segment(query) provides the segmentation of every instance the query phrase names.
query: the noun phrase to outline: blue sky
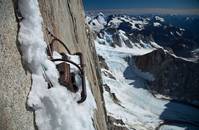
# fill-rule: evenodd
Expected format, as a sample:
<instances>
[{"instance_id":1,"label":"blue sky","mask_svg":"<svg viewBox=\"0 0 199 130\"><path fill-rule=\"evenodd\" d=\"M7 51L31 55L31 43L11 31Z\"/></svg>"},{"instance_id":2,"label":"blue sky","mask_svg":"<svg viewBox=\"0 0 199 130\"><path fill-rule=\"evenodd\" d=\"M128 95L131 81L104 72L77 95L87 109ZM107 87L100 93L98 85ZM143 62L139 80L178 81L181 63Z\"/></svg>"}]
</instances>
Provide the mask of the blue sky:
<instances>
[{"instance_id":1,"label":"blue sky","mask_svg":"<svg viewBox=\"0 0 199 130\"><path fill-rule=\"evenodd\" d=\"M124 9L141 8L188 8L190 9L195 8L199 9L199 0L83 0L85 10L103 9Z\"/></svg>"}]
</instances>

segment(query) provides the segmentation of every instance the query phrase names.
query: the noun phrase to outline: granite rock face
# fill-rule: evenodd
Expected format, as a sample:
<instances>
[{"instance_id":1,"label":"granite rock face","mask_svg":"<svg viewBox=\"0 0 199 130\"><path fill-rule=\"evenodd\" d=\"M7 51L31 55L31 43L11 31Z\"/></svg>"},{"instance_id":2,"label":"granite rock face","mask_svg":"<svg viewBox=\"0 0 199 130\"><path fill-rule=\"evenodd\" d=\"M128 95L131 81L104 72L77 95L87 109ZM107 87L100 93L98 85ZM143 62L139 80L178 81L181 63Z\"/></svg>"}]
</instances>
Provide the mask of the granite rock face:
<instances>
[{"instance_id":1,"label":"granite rock face","mask_svg":"<svg viewBox=\"0 0 199 130\"><path fill-rule=\"evenodd\" d=\"M150 84L150 88L154 94L161 94L169 97L173 99L177 99L182 101L186 101L192 103L193 103L193 101L199 100L199 71L198 66L199 68L199 64L196 60L195 62L186 60L187 59L178 58L172 55L168 52L161 49L159 49L152 52L142 56L139 56L135 57L135 63L138 68L145 72L149 72L154 75L155 80L149 83Z\"/></svg>"},{"instance_id":2,"label":"granite rock face","mask_svg":"<svg viewBox=\"0 0 199 130\"><path fill-rule=\"evenodd\" d=\"M17 36L17 22L16 22L14 9L13 2L12 0L0 0L0 19L1 17L0 24L0 111L0 130L34 130L34 122L33 113L27 110L26 105L26 98L29 92L31 85L31 78L29 73L28 72L26 73L22 65L21 56L17 48L17 44L16 40Z\"/></svg>"},{"instance_id":3,"label":"granite rock face","mask_svg":"<svg viewBox=\"0 0 199 130\"><path fill-rule=\"evenodd\" d=\"M15 15L16 11L15 12L16 0L0 0L0 18L1 16L0 25L0 91L0 109L1 107L0 116L0 130L35 130L34 120L34 116L33 112L28 111L28 108L26 108L26 99L31 86L31 77L29 73L25 71L22 64L20 52L17 48L17 34L18 28ZM91 89L94 96L97 105L97 109L94 116L93 123L96 129L97 130L107 130L105 108L104 110L104 105L101 87L100 72L97 55L96 54L92 36L85 24L84 17L84 12L82 2L81 0L38 0L40 8L41 13L43 18L43 30L46 42L49 43L52 38L47 34L46 29L47 28L57 37L65 43L72 53L78 52L82 52L84 56L84 60L86 64L86 75L90 83ZM60 46L56 47L61 51L64 49Z\"/></svg>"},{"instance_id":4,"label":"granite rock face","mask_svg":"<svg viewBox=\"0 0 199 130\"><path fill-rule=\"evenodd\" d=\"M92 35L89 31L88 26L87 28L85 22L85 18L82 1L80 0L56 0L58 1L52 0L39 0L39 3L41 12L44 22L44 33L46 37L46 42L50 41L50 37L49 36L45 30L47 28L56 36L66 44L66 45L72 53L78 52L82 52L84 57L84 61L86 65L86 75L90 84L97 105L97 109L95 114L94 121L95 128L98 130L105 130L107 129L105 112L101 88L100 87L100 71L98 63L98 59L95 51L95 47L93 41ZM62 46L58 46L59 51L63 50Z\"/></svg>"}]
</instances>

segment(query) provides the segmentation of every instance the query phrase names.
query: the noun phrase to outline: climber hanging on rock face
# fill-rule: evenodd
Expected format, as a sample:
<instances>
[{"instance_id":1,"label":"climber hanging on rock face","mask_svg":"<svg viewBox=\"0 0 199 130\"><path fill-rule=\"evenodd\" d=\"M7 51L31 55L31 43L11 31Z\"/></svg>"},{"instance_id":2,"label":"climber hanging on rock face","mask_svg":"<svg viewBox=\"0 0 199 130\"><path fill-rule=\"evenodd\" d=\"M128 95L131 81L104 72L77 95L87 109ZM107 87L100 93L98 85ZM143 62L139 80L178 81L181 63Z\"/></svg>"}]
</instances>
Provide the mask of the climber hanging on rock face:
<instances>
[{"instance_id":1,"label":"climber hanging on rock face","mask_svg":"<svg viewBox=\"0 0 199 130\"><path fill-rule=\"evenodd\" d=\"M85 77L84 70L84 66L83 57L82 53L78 52L74 54L71 54L71 53L64 43L56 37L49 31L47 30L51 37L53 38L47 49L47 53L51 61L53 61L56 65L56 67L59 73L59 83L64 86L70 91L75 93L79 91L81 85L82 90L81 91L81 99L76 103L81 103L85 101L87 96L86 89ZM67 54L62 52L61 53L57 52L59 53L59 58L53 58L53 52L55 51L54 46L55 43L59 43L64 47L67 52ZM45 78L49 85L49 88L53 87L53 86L47 75L45 73ZM79 79L81 80L81 84L78 84Z\"/></svg>"}]
</instances>

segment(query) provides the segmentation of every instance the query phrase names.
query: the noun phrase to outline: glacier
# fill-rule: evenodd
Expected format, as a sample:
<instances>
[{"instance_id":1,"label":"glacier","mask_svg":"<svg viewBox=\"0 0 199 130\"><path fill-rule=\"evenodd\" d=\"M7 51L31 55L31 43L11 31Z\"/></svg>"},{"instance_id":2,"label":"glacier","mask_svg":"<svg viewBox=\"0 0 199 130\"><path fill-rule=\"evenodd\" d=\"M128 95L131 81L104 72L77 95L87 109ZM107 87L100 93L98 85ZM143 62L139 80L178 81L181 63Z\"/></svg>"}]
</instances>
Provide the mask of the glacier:
<instances>
[{"instance_id":1,"label":"glacier","mask_svg":"<svg viewBox=\"0 0 199 130\"><path fill-rule=\"evenodd\" d=\"M101 67L101 71L103 82L103 88L104 92L103 94L105 101L105 107L109 117L110 116L118 120L122 120L123 124L114 122L115 125L119 126L123 126L131 130L153 130L157 129L166 130L188 130L186 129L197 130L199 127L199 111L197 108L183 104L170 100L162 100L157 98L148 90L147 85L148 81L154 80L153 75L149 73L143 72L136 67L133 60L133 56L143 55L151 52L159 48L164 49L164 48L153 41L147 43L141 40L137 42L132 42L128 39L127 34L122 30L117 29L123 21L127 22L132 29L139 30L141 31L143 27L147 24L147 19L141 20L136 20L135 18L122 15L113 17L101 30L96 31L96 28L100 29L103 25L89 25L94 21L98 21L95 17L91 17L87 16L86 22L90 28L96 36L95 42L97 54L104 60L105 67ZM106 32L106 28L116 29L119 39L117 44L113 46L113 34ZM158 16L155 16L155 19L161 22L164 22L164 19ZM125 44L125 40L129 40L132 46L130 47ZM154 23L154 26L159 26L159 24ZM140 26L135 26L138 22ZM103 22L107 19L105 16Z\"/></svg>"}]
</instances>

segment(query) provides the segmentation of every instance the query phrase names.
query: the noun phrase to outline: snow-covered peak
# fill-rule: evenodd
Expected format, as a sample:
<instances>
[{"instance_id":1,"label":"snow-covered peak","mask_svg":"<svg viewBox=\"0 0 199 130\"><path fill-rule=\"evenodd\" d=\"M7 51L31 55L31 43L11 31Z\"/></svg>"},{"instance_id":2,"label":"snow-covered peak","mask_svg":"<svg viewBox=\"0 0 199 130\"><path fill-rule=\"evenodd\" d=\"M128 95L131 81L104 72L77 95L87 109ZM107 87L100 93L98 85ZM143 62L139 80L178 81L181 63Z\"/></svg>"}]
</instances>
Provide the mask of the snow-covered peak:
<instances>
[{"instance_id":1,"label":"snow-covered peak","mask_svg":"<svg viewBox=\"0 0 199 130\"><path fill-rule=\"evenodd\" d=\"M105 15L101 12L97 15L100 16L105 17Z\"/></svg>"},{"instance_id":2,"label":"snow-covered peak","mask_svg":"<svg viewBox=\"0 0 199 130\"><path fill-rule=\"evenodd\" d=\"M113 18L108 22L108 26L112 26L116 28L117 27L121 24L119 23L122 23L122 21L119 17L115 17Z\"/></svg>"},{"instance_id":3,"label":"snow-covered peak","mask_svg":"<svg viewBox=\"0 0 199 130\"><path fill-rule=\"evenodd\" d=\"M137 19L133 17L132 18L128 16L122 15L124 16L118 16L114 17L109 21L108 22L108 26L110 26L116 28L120 26L122 23L122 25L127 24L125 25L129 24L131 26L131 30L132 29L142 30L147 23L148 25L148 22L144 19Z\"/></svg>"},{"instance_id":4,"label":"snow-covered peak","mask_svg":"<svg viewBox=\"0 0 199 130\"><path fill-rule=\"evenodd\" d=\"M106 19L105 21L104 17L100 16L99 15L97 19L100 24L105 25L106 25Z\"/></svg>"},{"instance_id":5,"label":"snow-covered peak","mask_svg":"<svg viewBox=\"0 0 199 130\"><path fill-rule=\"evenodd\" d=\"M155 16L155 18L157 21L164 22L165 21L164 18L163 18L159 16Z\"/></svg>"},{"instance_id":6,"label":"snow-covered peak","mask_svg":"<svg viewBox=\"0 0 199 130\"><path fill-rule=\"evenodd\" d=\"M152 24L156 27L162 26L161 25L161 24L157 22L155 22Z\"/></svg>"},{"instance_id":7,"label":"snow-covered peak","mask_svg":"<svg viewBox=\"0 0 199 130\"><path fill-rule=\"evenodd\" d=\"M105 15L104 14L100 12L97 16L96 18L99 23L103 25L106 25L107 23L105 19Z\"/></svg>"},{"instance_id":8,"label":"snow-covered peak","mask_svg":"<svg viewBox=\"0 0 199 130\"><path fill-rule=\"evenodd\" d=\"M85 21L87 24L93 19L91 17L87 16L85 17Z\"/></svg>"},{"instance_id":9,"label":"snow-covered peak","mask_svg":"<svg viewBox=\"0 0 199 130\"><path fill-rule=\"evenodd\" d=\"M88 16L86 18L86 22L89 26L92 31L96 32L100 32L100 30L102 30L107 23L105 19L105 15L103 13L99 13L96 17L92 17L92 18Z\"/></svg>"}]
</instances>

